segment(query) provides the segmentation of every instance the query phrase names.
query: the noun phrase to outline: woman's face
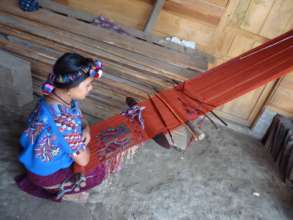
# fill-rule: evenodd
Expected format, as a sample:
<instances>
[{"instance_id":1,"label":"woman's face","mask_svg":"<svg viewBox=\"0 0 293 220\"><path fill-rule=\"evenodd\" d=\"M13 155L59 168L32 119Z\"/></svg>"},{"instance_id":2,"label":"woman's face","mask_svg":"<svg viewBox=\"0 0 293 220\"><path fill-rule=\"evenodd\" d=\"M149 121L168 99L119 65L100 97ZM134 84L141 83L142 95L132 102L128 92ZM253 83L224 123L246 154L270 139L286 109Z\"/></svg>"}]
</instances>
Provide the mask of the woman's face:
<instances>
[{"instance_id":1,"label":"woman's face","mask_svg":"<svg viewBox=\"0 0 293 220\"><path fill-rule=\"evenodd\" d=\"M69 89L69 92L72 99L78 100L82 100L86 98L86 97L93 88L92 83L94 79L90 77L88 77L77 86L73 88Z\"/></svg>"}]
</instances>

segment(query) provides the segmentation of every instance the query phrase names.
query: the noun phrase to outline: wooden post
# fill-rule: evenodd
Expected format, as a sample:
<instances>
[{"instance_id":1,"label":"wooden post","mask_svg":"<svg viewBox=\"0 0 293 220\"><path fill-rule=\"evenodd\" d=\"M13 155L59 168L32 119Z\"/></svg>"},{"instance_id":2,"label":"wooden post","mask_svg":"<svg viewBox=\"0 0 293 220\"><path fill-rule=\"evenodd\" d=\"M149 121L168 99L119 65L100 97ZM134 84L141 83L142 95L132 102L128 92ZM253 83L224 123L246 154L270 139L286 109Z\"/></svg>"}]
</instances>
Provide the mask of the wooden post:
<instances>
[{"instance_id":1,"label":"wooden post","mask_svg":"<svg viewBox=\"0 0 293 220\"><path fill-rule=\"evenodd\" d=\"M147 22L146 23L144 28L144 32L147 33L151 33L154 26L158 17L163 6L165 2L165 0L156 0L155 6L154 6L150 15Z\"/></svg>"}]
</instances>

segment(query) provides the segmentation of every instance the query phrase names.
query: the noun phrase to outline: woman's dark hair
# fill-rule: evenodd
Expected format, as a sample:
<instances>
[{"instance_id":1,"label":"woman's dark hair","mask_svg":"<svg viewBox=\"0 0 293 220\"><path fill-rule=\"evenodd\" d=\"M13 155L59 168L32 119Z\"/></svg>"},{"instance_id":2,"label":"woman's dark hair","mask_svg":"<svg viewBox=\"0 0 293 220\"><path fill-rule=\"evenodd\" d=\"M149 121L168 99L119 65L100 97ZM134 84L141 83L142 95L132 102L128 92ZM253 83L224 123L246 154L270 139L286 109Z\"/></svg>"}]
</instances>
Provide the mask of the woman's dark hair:
<instances>
[{"instance_id":1,"label":"woman's dark hair","mask_svg":"<svg viewBox=\"0 0 293 220\"><path fill-rule=\"evenodd\" d=\"M57 60L53 67L53 74L55 75L55 79L61 76L63 78L69 78L69 76L74 76L72 77L73 79L75 75L77 75L79 71L83 68L91 64L94 61L90 58L87 58L80 55L76 53L65 53ZM83 73L83 77L80 77L76 80L70 80L67 82L62 82L62 83L54 81L54 86L58 88L71 88L76 86L88 76L84 74Z\"/></svg>"}]
</instances>

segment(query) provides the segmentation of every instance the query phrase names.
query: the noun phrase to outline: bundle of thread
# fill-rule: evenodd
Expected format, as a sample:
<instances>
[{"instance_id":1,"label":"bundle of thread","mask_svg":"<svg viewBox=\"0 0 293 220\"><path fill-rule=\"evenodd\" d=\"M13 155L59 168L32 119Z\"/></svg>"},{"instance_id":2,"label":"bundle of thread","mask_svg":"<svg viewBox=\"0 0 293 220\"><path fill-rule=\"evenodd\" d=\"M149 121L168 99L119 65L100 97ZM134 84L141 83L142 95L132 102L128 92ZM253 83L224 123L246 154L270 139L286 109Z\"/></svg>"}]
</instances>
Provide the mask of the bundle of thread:
<instances>
[{"instance_id":1,"label":"bundle of thread","mask_svg":"<svg viewBox=\"0 0 293 220\"><path fill-rule=\"evenodd\" d=\"M103 16L98 16L93 18L92 23L97 26L110 30L114 31L120 34L124 34L130 36L130 34L125 30L118 25L111 21L107 18Z\"/></svg>"},{"instance_id":2,"label":"bundle of thread","mask_svg":"<svg viewBox=\"0 0 293 220\"><path fill-rule=\"evenodd\" d=\"M35 11L39 9L39 5L38 1L34 0L19 0L19 6L23 11L27 11L30 12Z\"/></svg>"}]
</instances>

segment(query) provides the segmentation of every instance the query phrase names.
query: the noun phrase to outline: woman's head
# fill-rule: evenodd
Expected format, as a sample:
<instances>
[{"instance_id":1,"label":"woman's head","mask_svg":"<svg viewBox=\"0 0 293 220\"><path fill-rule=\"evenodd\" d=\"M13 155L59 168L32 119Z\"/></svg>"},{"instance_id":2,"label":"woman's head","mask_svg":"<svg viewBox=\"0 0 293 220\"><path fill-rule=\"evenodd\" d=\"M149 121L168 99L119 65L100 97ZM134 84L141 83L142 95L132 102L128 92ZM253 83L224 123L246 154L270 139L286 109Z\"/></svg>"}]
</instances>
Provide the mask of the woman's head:
<instances>
[{"instance_id":1,"label":"woman's head","mask_svg":"<svg viewBox=\"0 0 293 220\"><path fill-rule=\"evenodd\" d=\"M56 62L53 67L53 73L50 74L47 81L43 86L43 92L48 95L49 93L53 92L55 88L66 90L71 95L73 99L84 99L89 92L92 88L91 84L94 78L100 78L102 74L102 65L100 61L95 61L91 58L87 58L75 53L64 53Z\"/></svg>"}]
</instances>

